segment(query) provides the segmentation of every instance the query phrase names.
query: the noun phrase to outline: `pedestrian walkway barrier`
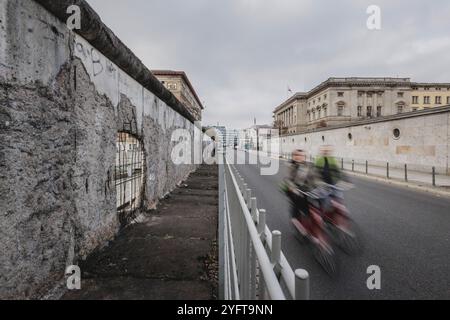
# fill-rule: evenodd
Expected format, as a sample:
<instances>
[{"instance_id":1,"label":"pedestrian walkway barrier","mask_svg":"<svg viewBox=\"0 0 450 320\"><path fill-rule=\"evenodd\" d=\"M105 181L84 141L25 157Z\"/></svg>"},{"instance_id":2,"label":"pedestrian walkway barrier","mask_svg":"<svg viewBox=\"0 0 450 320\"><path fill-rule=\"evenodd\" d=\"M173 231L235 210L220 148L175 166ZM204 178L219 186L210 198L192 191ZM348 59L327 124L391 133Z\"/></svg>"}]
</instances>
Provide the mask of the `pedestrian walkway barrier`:
<instances>
[{"instance_id":1,"label":"pedestrian walkway barrier","mask_svg":"<svg viewBox=\"0 0 450 320\"><path fill-rule=\"evenodd\" d=\"M417 165L401 163L390 161L382 162L384 161L371 160L353 159L349 158L335 157L338 162L341 169L347 171L390 179L423 184L430 185L434 187L442 187L446 188L450 187L450 173L446 167L440 166L442 167L423 164L425 165ZM278 156L287 160L291 159L290 153L282 153ZM311 163L315 162L316 157L309 155L308 159Z\"/></svg>"},{"instance_id":2,"label":"pedestrian walkway barrier","mask_svg":"<svg viewBox=\"0 0 450 320\"><path fill-rule=\"evenodd\" d=\"M222 230L220 239L222 243L223 253L221 252L223 264L222 275L223 282L221 286L223 300L284 300L288 299L305 300L309 299L309 275L307 271L302 269L293 270L289 264L281 249L282 235L280 231L271 231L266 224L266 218L269 213L264 210L258 208L256 197L252 196L252 191L234 166L229 164L224 154L224 164L221 168L219 182L222 186L219 188L220 194L220 215Z\"/></svg>"}]
</instances>

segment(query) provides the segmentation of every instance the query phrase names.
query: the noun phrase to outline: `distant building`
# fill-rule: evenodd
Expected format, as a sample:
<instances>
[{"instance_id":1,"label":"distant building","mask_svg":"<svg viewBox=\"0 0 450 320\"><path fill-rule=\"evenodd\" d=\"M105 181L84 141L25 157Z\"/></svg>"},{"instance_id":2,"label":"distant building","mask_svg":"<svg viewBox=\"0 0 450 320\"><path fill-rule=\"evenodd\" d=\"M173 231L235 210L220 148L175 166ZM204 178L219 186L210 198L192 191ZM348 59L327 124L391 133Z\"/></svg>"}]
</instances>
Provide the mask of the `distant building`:
<instances>
[{"instance_id":1,"label":"distant building","mask_svg":"<svg viewBox=\"0 0 450 320\"><path fill-rule=\"evenodd\" d=\"M241 130L239 138L240 141L238 146L242 149L257 150L259 144L259 150L263 150L265 145L264 142L268 140L272 137L273 133L273 127L269 125L255 125L251 127L243 130Z\"/></svg>"},{"instance_id":2,"label":"distant building","mask_svg":"<svg viewBox=\"0 0 450 320\"><path fill-rule=\"evenodd\" d=\"M161 70L152 70L152 72L161 82L166 88L172 92L179 101L187 107L189 112L193 115L196 120L201 121L202 117L202 111L204 108L197 94L187 76L185 72L181 71Z\"/></svg>"},{"instance_id":3,"label":"distant building","mask_svg":"<svg viewBox=\"0 0 450 320\"><path fill-rule=\"evenodd\" d=\"M217 134L218 140L217 142L224 146L232 147L236 144L238 144L239 140L240 131L235 129L230 129L224 126L209 126L209 128L214 128Z\"/></svg>"},{"instance_id":4,"label":"distant building","mask_svg":"<svg viewBox=\"0 0 450 320\"><path fill-rule=\"evenodd\" d=\"M279 129L280 135L286 135L295 134L306 130L348 123L369 118L374 118L387 116L425 109L450 104L450 83L412 83L409 78L331 78L306 93L297 93L284 102L274 110L274 126Z\"/></svg>"}]
</instances>

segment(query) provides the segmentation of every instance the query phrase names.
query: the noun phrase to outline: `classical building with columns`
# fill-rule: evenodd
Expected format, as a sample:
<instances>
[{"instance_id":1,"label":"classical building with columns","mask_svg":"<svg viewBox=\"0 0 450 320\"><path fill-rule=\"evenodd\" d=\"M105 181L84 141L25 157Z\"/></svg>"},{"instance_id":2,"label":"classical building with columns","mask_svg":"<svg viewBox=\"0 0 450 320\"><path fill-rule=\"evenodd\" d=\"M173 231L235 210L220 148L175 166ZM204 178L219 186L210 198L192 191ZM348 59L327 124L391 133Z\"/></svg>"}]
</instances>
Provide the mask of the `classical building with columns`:
<instances>
[{"instance_id":1,"label":"classical building with columns","mask_svg":"<svg viewBox=\"0 0 450 320\"><path fill-rule=\"evenodd\" d=\"M375 118L416 111L450 104L450 83L419 83L411 82L410 78L330 78L308 92L295 94L275 109L274 114L274 126L280 129L281 135L289 135L313 129L348 123L369 118Z\"/></svg>"}]
</instances>

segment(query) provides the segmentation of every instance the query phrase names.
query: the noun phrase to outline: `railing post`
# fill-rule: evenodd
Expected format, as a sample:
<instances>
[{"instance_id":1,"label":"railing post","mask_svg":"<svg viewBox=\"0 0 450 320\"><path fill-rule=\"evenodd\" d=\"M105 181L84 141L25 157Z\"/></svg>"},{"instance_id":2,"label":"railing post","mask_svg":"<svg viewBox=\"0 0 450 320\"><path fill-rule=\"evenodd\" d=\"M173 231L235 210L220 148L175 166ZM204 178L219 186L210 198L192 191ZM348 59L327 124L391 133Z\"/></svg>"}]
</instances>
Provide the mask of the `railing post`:
<instances>
[{"instance_id":1,"label":"railing post","mask_svg":"<svg viewBox=\"0 0 450 320\"><path fill-rule=\"evenodd\" d=\"M265 300L266 293L264 277L263 276L261 272L260 274L258 288L258 292L259 300Z\"/></svg>"},{"instance_id":2,"label":"railing post","mask_svg":"<svg viewBox=\"0 0 450 320\"><path fill-rule=\"evenodd\" d=\"M435 186L436 186L436 170L434 166L432 168L432 185Z\"/></svg>"},{"instance_id":3,"label":"railing post","mask_svg":"<svg viewBox=\"0 0 450 320\"><path fill-rule=\"evenodd\" d=\"M250 289L250 300L255 300L256 296L256 279L257 281L256 274L256 254L253 246L250 242L250 259L251 263L250 268L250 282L251 280Z\"/></svg>"},{"instance_id":4,"label":"railing post","mask_svg":"<svg viewBox=\"0 0 450 320\"><path fill-rule=\"evenodd\" d=\"M252 197L250 201L251 207L251 211L252 217L254 222L257 222L257 201L256 197Z\"/></svg>"},{"instance_id":5,"label":"railing post","mask_svg":"<svg viewBox=\"0 0 450 320\"><path fill-rule=\"evenodd\" d=\"M243 184L243 188L241 192L241 193L244 199L245 200L246 200L246 196L247 186L249 186L245 183Z\"/></svg>"},{"instance_id":6,"label":"railing post","mask_svg":"<svg viewBox=\"0 0 450 320\"><path fill-rule=\"evenodd\" d=\"M251 189L246 189L245 196L245 201L247 205L247 208L250 209L251 207L250 201L251 199L251 193L252 195Z\"/></svg>"},{"instance_id":7,"label":"railing post","mask_svg":"<svg viewBox=\"0 0 450 320\"><path fill-rule=\"evenodd\" d=\"M271 258L271 262L276 265L279 265L280 261L281 251L281 232L279 231L273 231L272 234L272 245Z\"/></svg>"},{"instance_id":8,"label":"railing post","mask_svg":"<svg viewBox=\"0 0 450 320\"><path fill-rule=\"evenodd\" d=\"M389 166L389 162L387 162L387 170L386 175L387 173L387 179L391 178L390 177Z\"/></svg>"},{"instance_id":9,"label":"railing post","mask_svg":"<svg viewBox=\"0 0 450 320\"><path fill-rule=\"evenodd\" d=\"M295 295L294 299L297 300L309 300L310 298L309 279L309 275L307 271L302 269L298 269L296 270L295 271Z\"/></svg>"},{"instance_id":10,"label":"railing post","mask_svg":"<svg viewBox=\"0 0 450 320\"><path fill-rule=\"evenodd\" d=\"M366 174L368 174L368 162L366 159Z\"/></svg>"},{"instance_id":11,"label":"railing post","mask_svg":"<svg viewBox=\"0 0 450 320\"><path fill-rule=\"evenodd\" d=\"M257 227L258 234L259 234L262 241L264 242L265 238L266 217L266 213L265 209L259 209L259 219Z\"/></svg>"},{"instance_id":12,"label":"railing post","mask_svg":"<svg viewBox=\"0 0 450 320\"><path fill-rule=\"evenodd\" d=\"M244 294L243 296L245 300L249 300L250 290L250 240L250 236L247 228L245 227L245 232L244 239L245 237L244 246L244 253L243 260L244 258L243 265L244 265L243 272L244 278L243 276Z\"/></svg>"},{"instance_id":13,"label":"railing post","mask_svg":"<svg viewBox=\"0 0 450 320\"><path fill-rule=\"evenodd\" d=\"M404 167L405 173L404 171L405 175L405 180L407 183L408 179L408 174L407 165L406 163Z\"/></svg>"}]
</instances>

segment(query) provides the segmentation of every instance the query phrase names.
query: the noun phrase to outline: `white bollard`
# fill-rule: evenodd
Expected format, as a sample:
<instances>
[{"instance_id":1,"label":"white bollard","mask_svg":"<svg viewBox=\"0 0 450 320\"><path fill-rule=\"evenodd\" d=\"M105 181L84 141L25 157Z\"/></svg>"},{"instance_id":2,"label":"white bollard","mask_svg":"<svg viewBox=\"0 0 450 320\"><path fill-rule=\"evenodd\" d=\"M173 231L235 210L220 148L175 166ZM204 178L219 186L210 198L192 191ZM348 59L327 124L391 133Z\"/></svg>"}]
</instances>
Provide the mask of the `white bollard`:
<instances>
[{"instance_id":1,"label":"white bollard","mask_svg":"<svg viewBox=\"0 0 450 320\"><path fill-rule=\"evenodd\" d=\"M302 269L298 269L296 270L295 271L295 295L294 299L297 300L309 300L310 298L309 278L309 274L306 270Z\"/></svg>"},{"instance_id":2,"label":"white bollard","mask_svg":"<svg viewBox=\"0 0 450 320\"><path fill-rule=\"evenodd\" d=\"M258 233L260 236L264 233L266 225L266 213L265 209L259 209L259 219L257 229Z\"/></svg>"},{"instance_id":3,"label":"white bollard","mask_svg":"<svg viewBox=\"0 0 450 320\"><path fill-rule=\"evenodd\" d=\"M251 212L252 217L254 222L257 222L257 201L256 197L252 197L250 200Z\"/></svg>"},{"instance_id":4,"label":"white bollard","mask_svg":"<svg viewBox=\"0 0 450 320\"><path fill-rule=\"evenodd\" d=\"M243 185L243 189L242 189L241 193L245 201L246 194L246 191L248 186L245 182Z\"/></svg>"},{"instance_id":5,"label":"white bollard","mask_svg":"<svg viewBox=\"0 0 450 320\"><path fill-rule=\"evenodd\" d=\"M271 262L277 265L280 263L281 249L281 237L282 235L280 231L273 231L272 234L272 247L271 258Z\"/></svg>"}]
</instances>

